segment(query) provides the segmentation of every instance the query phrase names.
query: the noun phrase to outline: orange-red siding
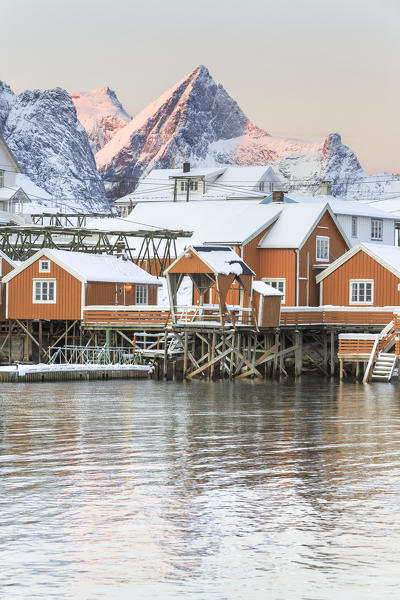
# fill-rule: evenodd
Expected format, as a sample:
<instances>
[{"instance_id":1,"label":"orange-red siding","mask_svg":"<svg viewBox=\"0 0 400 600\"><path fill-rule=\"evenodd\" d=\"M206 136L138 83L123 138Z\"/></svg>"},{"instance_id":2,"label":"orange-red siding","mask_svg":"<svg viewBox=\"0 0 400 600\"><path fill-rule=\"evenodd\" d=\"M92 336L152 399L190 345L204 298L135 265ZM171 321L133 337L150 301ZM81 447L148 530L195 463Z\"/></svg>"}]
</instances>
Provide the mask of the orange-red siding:
<instances>
[{"instance_id":1,"label":"orange-red siding","mask_svg":"<svg viewBox=\"0 0 400 600\"><path fill-rule=\"evenodd\" d=\"M294 306L296 302L296 287L295 283L296 277L296 252L292 249L259 249L259 271L257 279L268 278L273 278L286 279L286 284L285 305L290 306Z\"/></svg>"},{"instance_id":2,"label":"orange-red siding","mask_svg":"<svg viewBox=\"0 0 400 600\"><path fill-rule=\"evenodd\" d=\"M80 319L81 315L81 282L51 260L51 273L39 273L39 259L26 268L8 282L8 318L15 319L44 319L65 320ZM33 295L33 279L56 279L56 303L33 303L32 299Z\"/></svg>"},{"instance_id":3,"label":"orange-red siding","mask_svg":"<svg viewBox=\"0 0 400 600\"><path fill-rule=\"evenodd\" d=\"M0 284L0 320L5 320L6 298L6 285L1 283ZM7 261L7 260L0 256L1 266L1 273L3 277L15 268Z\"/></svg>"},{"instance_id":4,"label":"orange-red siding","mask_svg":"<svg viewBox=\"0 0 400 600\"><path fill-rule=\"evenodd\" d=\"M329 237L330 241L329 249L330 251L330 258L329 263L331 263L345 253L349 249L340 232L329 213L325 212L305 243L299 252L299 306L319 306L319 287L315 279L316 275L322 272L318 269L312 269L313 265L324 264L316 259L316 240L317 236Z\"/></svg>"},{"instance_id":5,"label":"orange-red siding","mask_svg":"<svg viewBox=\"0 0 400 600\"><path fill-rule=\"evenodd\" d=\"M400 304L400 293L398 290L398 285L400 281L397 277L361 250L323 280L322 303L326 305L349 306L350 290L350 279L374 279L374 296L372 306L396 306Z\"/></svg>"}]
</instances>

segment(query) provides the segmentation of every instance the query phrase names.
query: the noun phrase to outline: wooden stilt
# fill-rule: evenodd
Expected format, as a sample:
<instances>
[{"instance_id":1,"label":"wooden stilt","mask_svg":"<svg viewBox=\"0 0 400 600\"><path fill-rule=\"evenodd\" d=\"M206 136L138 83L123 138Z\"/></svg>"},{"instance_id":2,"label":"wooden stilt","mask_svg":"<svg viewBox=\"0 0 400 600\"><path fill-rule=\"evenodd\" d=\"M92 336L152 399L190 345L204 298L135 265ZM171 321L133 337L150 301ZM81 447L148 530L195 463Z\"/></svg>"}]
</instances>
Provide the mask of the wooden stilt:
<instances>
[{"instance_id":1,"label":"wooden stilt","mask_svg":"<svg viewBox=\"0 0 400 600\"><path fill-rule=\"evenodd\" d=\"M295 363L295 377L300 377L302 373L303 359L303 335L302 331L297 331L295 335L296 340Z\"/></svg>"},{"instance_id":2,"label":"wooden stilt","mask_svg":"<svg viewBox=\"0 0 400 600\"><path fill-rule=\"evenodd\" d=\"M339 359L340 371L340 380L344 379L343 378L343 359L341 358Z\"/></svg>"},{"instance_id":3,"label":"wooden stilt","mask_svg":"<svg viewBox=\"0 0 400 600\"><path fill-rule=\"evenodd\" d=\"M328 369L328 343L327 334L325 330L322 335L323 335L323 368L326 372Z\"/></svg>"},{"instance_id":4,"label":"wooden stilt","mask_svg":"<svg viewBox=\"0 0 400 600\"><path fill-rule=\"evenodd\" d=\"M168 359L168 346L167 344L168 336L167 332L165 332L164 337L164 348L163 367L163 379L167 379Z\"/></svg>"},{"instance_id":5,"label":"wooden stilt","mask_svg":"<svg viewBox=\"0 0 400 600\"><path fill-rule=\"evenodd\" d=\"M188 335L187 331L185 331L184 336L184 355L183 374L183 378L185 378L187 374L188 351Z\"/></svg>"},{"instance_id":6,"label":"wooden stilt","mask_svg":"<svg viewBox=\"0 0 400 600\"><path fill-rule=\"evenodd\" d=\"M274 347L275 345L275 351L273 363L273 377L275 378L277 377L278 361L278 355L280 343L280 335L279 331L275 331L275 342Z\"/></svg>"},{"instance_id":7,"label":"wooden stilt","mask_svg":"<svg viewBox=\"0 0 400 600\"><path fill-rule=\"evenodd\" d=\"M285 372L285 355L283 352L285 349L285 333L281 331L280 347L280 351L281 353L279 359L279 363L280 375Z\"/></svg>"},{"instance_id":8,"label":"wooden stilt","mask_svg":"<svg viewBox=\"0 0 400 600\"><path fill-rule=\"evenodd\" d=\"M38 349L39 355L38 360L40 363L41 359L42 352L43 346L43 338L42 321L43 320L39 319L38 326L38 338L39 344Z\"/></svg>"},{"instance_id":9,"label":"wooden stilt","mask_svg":"<svg viewBox=\"0 0 400 600\"><path fill-rule=\"evenodd\" d=\"M12 337L13 321L9 320L9 335L8 342L9 342L8 346L9 364L11 364L12 360Z\"/></svg>"},{"instance_id":10,"label":"wooden stilt","mask_svg":"<svg viewBox=\"0 0 400 600\"><path fill-rule=\"evenodd\" d=\"M212 335L211 355L210 375L211 380L212 379L214 375L214 371L215 361L214 363L215 355L216 335L216 334L214 331Z\"/></svg>"},{"instance_id":11,"label":"wooden stilt","mask_svg":"<svg viewBox=\"0 0 400 600\"><path fill-rule=\"evenodd\" d=\"M335 335L333 329L330 333L330 373L331 377L333 377L335 372Z\"/></svg>"}]
</instances>

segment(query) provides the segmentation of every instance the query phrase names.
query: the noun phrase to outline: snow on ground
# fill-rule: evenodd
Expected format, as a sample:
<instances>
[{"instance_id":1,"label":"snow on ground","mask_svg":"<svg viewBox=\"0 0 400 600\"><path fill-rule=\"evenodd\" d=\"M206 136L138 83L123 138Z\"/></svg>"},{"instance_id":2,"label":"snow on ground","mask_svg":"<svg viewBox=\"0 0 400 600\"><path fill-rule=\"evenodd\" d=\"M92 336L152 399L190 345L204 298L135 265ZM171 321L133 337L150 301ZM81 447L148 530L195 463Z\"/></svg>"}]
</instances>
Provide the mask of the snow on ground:
<instances>
[{"instance_id":1,"label":"snow on ground","mask_svg":"<svg viewBox=\"0 0 400 600\"><path fill-rule=\"evenodd\" d=\"M95 371L102 370L106 371L115 370L145 371L151 373L154 367L147 365L117 364L109 364L105 365L97 364L50 364L40 363L38 364L21 364L5 366L0 366L0 372L14 372L19 376L23 376L30 373L60 372L77 371Z\"/></svg>"}]
</instances>

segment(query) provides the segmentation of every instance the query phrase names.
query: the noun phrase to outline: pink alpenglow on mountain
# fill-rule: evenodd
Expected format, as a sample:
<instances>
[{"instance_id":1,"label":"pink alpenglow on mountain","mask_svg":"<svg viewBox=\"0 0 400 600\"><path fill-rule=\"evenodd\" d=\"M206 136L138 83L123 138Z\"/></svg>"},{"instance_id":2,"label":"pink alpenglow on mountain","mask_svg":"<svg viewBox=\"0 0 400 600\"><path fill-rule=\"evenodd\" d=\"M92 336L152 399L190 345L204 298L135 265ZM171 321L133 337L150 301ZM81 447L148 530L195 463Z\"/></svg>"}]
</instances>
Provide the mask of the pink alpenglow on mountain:
<instances>
[{"instance_id":1,"label":"pink alpenglow on mountain","mask_svg":"<svg viewBox=\"0 0 400 600\"><path fill-rule=\"evenodd\" d=\"M114 137L116 133L131 121L131 117L128 115L119 101L114 91L107 87L95 89L89 92L71 94L71 98L75 106L78 119L86 131L94 154Z\"/></svg>"},{"instance_id":2,"label":"pink alpenglow on mountain","mask_svg":"<svg viewBox=\"0 0 400 600\"><path fill-rule=\"evenodd\" d=\"M184 161L189 161L193 167L215 166L231 164L244 165L271 165L284 182L309 179L314 186L316 180L327 179L334 181L344 177L365 176L354 153L341 143L339 134L329 135L325 141L319 143L273 136L251 123L235 101L220 84L216 84L205 66L199 66L143 110L114 136L95 156L97 167L105 181L118 181L131 182L132 188L138 179L154 168L169 168L180 167ZM343 189L337 189L335 193L343 193Z\"/></svg>"}]
</instances>

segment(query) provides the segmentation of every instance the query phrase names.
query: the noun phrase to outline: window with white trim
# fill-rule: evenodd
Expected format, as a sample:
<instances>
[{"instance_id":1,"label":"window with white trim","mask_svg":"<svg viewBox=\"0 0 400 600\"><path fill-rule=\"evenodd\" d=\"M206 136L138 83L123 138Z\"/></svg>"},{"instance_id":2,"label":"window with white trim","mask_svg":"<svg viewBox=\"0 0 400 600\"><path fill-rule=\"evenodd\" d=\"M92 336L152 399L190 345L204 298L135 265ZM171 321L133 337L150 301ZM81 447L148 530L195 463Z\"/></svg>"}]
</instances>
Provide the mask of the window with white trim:
<instances>
[{"instance_id":1,"label":"window with white trim","mask_svg":"<svg viewBox=\"0 0 400 600\"><path fill-rule=\"evenodd\" d=\"M325 236L317 236L316 239L316 260L319 261L329 261L329 246L330 238Z\"/></svg>"},{"instance_id":2,"label":"window with white trim","mask_svg":"<svg viewBox=\"0 0 400 600\"><path fill-rule=\"evenodd\" d=\"M39 272L42 273L49 273L50 271L50 261L47 259L43 259L39 261Z\"/></svg>"},{"instance_id":3,"label":"window with white trim","mask_svg":"<svg viewBox=\"0 0 400 600\"><path fill-rule=\"evenodd\" d=\"M56 279L33 279L33 303L56 303Z\"/></svg>"},{"instance_id":4,"label":"window with white trim","mask_svg":"<svg viewBox=\"0 0 400 600\"><path fill-rule=\"evenodd\" d=\"M358 223L357 216L352 216L352 234L351 232L352 237L357 237L358 233Z\"/></svg>"},{"instance_id":5,"label":"window with white trim","mask_svg":"<svg viewBox=\"0 0 400 600\"><path fill-rule=\"evenodd\" d=\"M281 292L283 294L281 302L283 304L285 304L286 281L286 279L270 278L262 278L262 281Z\"/></svg>"},{"instance_id":6,"label":"window with white trim","mask_svg":"<svg viewBox=\"0 0 400 600\"><path fill-rule=\"evenodd\" d=\"M369 304L369 305L373 304L374 290L374 280L350 280L350 292L349 303L352 305Z\"/></svg>"},{"instance_id":7,"label":"window with white trim","mask_svg":"<svg viewBox=\"0 0 400 600\"><path fill-rule=\"evenodd\" d=\"M5 173L4 170L0 170L0 187L4 187L4 177Z\"/></svg>"},{"instance_id":8,"label":"window with white trim","mask_svg":"<svg viewBox=\"0 0 400 600\"><path fill-rule=\"evenodd\" d=\"M190 186L188 181L181 181L180 184L180 190L183 191L188 191L188 186L190 190L191 191L198 191L198 181L190 181Z\"/></svg>"},{"instance_id":9,"label":"window with white trim","mask_svg":"<svg viewBox=\"0 0 400 600\"><path fill-rule=\"evenodd\" d=\"M373 219L372 217L371 222L371 240L383 240L383 220L381 219Z\"/></svg>"},{"instance_id":10,"label":"window with white trim","mask_svg":"<svg viewBox=\"0 0 400 600\"><path fill-rule=\"evenodd\" d=\"M148 304L148 286L146 285L136 285L136 304Z\"/></svg>"}]
</instances>

